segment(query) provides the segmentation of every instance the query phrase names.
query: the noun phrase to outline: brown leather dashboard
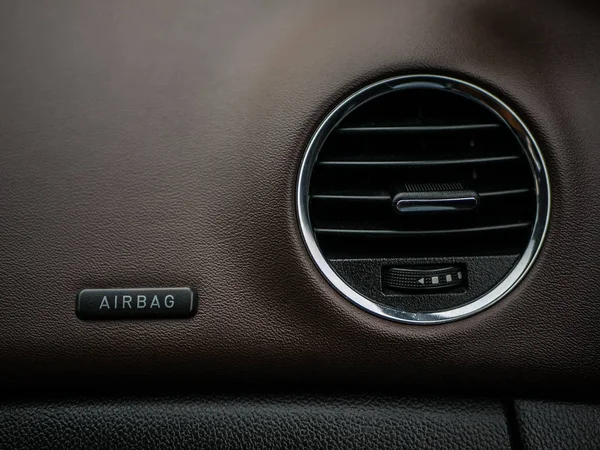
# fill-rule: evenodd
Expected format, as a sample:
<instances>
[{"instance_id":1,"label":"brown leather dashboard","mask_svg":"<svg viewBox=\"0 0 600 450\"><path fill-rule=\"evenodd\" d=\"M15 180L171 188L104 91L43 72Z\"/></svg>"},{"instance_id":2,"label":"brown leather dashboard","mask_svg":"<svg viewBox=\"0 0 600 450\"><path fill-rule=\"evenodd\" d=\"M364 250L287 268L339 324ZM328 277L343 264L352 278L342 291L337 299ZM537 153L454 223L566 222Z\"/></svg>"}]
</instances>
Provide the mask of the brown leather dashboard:
<instances>
[{"instance_id":1,"label":"brown leather dashboard","mask_svg":"<svg viewBox=\"0 0 600 450\"><path fill-rule=\"evenodd\" d=\"M200 380L326 384L477 386L492 389L572 389L596 385L600 377L600 226L600 128L597 123L600 112L600 7L582 1L420 0L192 1L50 1L20 0L0 3L0 365L6 382L67 376L194 377ZM447 74L478 83L514 107L535 134L548 167L552 191L552 213L546 241L532 271L508 297L477 315L451 324L418 327L377 319L347 302L324 280L306 252L298 227L294 199L299 163L310 136L329 109L358 88L386 77L416 73ZM198 292L198 310L194 318L163 320L81 321L75 314L75 297L82 288L190 286Z\"/></svg>"}]
</instances>

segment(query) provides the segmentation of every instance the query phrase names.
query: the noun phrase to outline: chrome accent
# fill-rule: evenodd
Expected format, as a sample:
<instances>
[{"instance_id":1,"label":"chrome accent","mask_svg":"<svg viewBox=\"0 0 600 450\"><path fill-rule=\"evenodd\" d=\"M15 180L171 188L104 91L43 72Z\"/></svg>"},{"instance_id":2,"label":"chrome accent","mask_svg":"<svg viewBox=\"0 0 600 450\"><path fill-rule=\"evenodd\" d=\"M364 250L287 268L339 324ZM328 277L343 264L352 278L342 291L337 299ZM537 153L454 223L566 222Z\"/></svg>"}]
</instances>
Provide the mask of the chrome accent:
<instances>
[{"instance_id":1,"label":"chrome accent","mask_svg":"<svg viewBox=\"0 0 600 450\"><path fill-rule=\"evenodd\" d=\"M475 209L479 203L475 196L468 196L466 197L459 197L439 199L432 198L430 199L401 199L396 202L396 208L398 212L402 214L413 213L431 213L448 212L469 211Z\"/></svg>"},{"instance_id":2,"label":"chrome accent","mask_svg":"<svg viewBox=\"0 0 600 450\"><path fill-rule=\"evenodd\" d=\"M435 75L409 75L386 79L372 84L355 93L338 105L322 122L310 141L301 162L297 183L296 204L300 230L309 253L319 270L332 286L351 302L377 316L394 321L413 324L440 324L466 318L491 306L507 295L523 278L530 269L541 248L547 231L550 213L550 189L547 171L540 149L526 126L513 110L494 95L470 83L453 78ZM314 235L308 212L310 178L321 147L331 132L338 126L342 119L356 108L367 101L386 93L413 88L426 88L450 91L469 98L492 111L512 130L527 155L534 176L537 212L530 239L521 257L506 277L489 292L467 304L456 308L432 312L407 312L376 303L357 292L335 273L321 252Z\"/></svg>"},{"instance_id":3,"label":"chrome accent","mask_svg":"<svg viewBox=\"0 0 600 450\"><path fill-rule=\"evenodd\" d=\"M423 192L403 192L398 194L394 197L393 202L396 211L401 214L412 214L453 212L470 211L476 209L479 203L479 196L475 191L461 191Z\"/></svg>"}]
</instances>

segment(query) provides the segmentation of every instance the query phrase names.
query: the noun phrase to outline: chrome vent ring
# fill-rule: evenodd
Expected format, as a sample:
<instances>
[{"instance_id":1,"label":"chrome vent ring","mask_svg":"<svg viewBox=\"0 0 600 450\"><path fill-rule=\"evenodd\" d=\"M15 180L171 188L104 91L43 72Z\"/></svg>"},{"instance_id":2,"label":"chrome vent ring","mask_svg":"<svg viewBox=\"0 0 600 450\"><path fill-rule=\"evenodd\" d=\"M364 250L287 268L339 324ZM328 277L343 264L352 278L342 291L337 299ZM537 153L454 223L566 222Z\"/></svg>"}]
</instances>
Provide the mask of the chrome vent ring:
<instances>
[{"instance_id":1,"label":"chrome vent ring","mask_svg":"<svg viewBox=\"0 0 600 450\"><path fill-rule=\"evenodd\" d=\"M470 83L454 78L435 75L410 75L386 79L367 86L343 101L321 123L309 143L302 160L297 181L296 206L301 234L311 257L322 274L337 291L353 303L373 314L393 321L417 324L444 323L468 317L492 305L508 294L528 272L541 248L547 230L550 212L550 190L547 171L540 149L527 127L512 109L494 95ZM382 271L397 265L421 268L433 265L438 268L448 264L469 270L472 282L445 294L422 292L387 292L382 286ZM424 211L434 215L409 215ZM485 279L481 273L493 274ZM443 215L451 209L453 215Z\"/></svg>"}]
</instances>

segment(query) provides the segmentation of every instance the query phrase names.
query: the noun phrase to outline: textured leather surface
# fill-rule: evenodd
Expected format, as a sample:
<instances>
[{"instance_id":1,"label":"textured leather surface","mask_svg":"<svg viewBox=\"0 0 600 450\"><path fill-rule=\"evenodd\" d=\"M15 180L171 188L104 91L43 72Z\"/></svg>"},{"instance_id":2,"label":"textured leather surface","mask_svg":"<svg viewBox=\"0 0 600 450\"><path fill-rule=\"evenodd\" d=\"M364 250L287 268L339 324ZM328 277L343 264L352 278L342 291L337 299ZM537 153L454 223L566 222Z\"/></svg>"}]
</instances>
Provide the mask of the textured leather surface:
<instances>
[{"instance_id":1,"label":"textured leather surface","mask_svg":"<svg viewBox=\"0 0 600 450\"><path fill-rule=\"evenodd\" d=\"M595 386L600 379L600 301L600 195L599 59L600 9L591 2L499 0L286 0L278 1L116 0L0 1L0 360L4 381L19 381L25 374L41 382L52 376L131 376L134 380L185 376L234 382L327 383L487 387L494 390L543 389ZM453 74L488 88L517 109L536 133L549 167L553 199L552 221L544 249L526 280L498 305L472 318L443 326L419 327L396 324L372 317L344 300L323 280L306 253L297 226L293 198L299 160L311 133L328 110L356 88L386 76L417 72ZM79 322L74 313L75 295L81 288L189 286L199 289L199 311L193 319L176 321Z\"/></svg>"},{"instance_id":2,"label":"textured leather surface","mask_svg":"<svg viewBox=\"0 0 600 450\"><path fill-rule=\"evenodd\" d=\"M500 403L477 401L420 400L407 398L357 397L266 397L261 398L245 397L174 398L136 399L97 402L85 400L40 404L0 404L0 449L28 449L57 448L90 450L115 448L134 449L352 449L510 449L507 428Z\"/></svg>"},{"instance_id":3,"label":"textured leather surface","mask_svg":"<svg viewBox=\"0 0 600 450\"><path fill-rule=\"evenodd\" d=\"M577 450L582 449L597 450L600 446L600 406L596 405L542 402L538 401L517 401L515 405L517 418L523 450L555 450L562 449Z\"/></svg>"}]
</instances>

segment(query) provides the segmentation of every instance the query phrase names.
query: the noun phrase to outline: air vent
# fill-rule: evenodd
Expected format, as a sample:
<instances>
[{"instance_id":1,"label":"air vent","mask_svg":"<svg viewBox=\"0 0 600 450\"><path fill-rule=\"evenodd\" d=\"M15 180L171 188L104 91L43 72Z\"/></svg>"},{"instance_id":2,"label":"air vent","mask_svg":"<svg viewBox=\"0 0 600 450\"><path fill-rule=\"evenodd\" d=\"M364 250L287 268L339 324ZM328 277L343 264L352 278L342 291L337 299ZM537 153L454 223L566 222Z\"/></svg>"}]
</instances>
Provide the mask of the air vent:
<instances>
[{"instance_id":1,"label":"air vent","mask_svg":"<svg viewBox=\"0 0 600 450\"><path fill-rule=\"evenodd\" d=\"M384 81L367 87L344 102L331 113L315 134L304 157L298 185L298 208L302 232L312 257L333 286L351 300L374 313L398 321L433 323L457 319L474 313L495 302L513 288L530 266L541 244L549 215L549 189L542 157L531 135L517 116L498 99L473 85L450 78L434 76L409 76ZM460 283L446 283L453 288L430 290L432 281L423 277L423 290L391 291L382 284L382 275L390 270L425 270L439 266L464 267L465 277Z\"/></svg>"}]
</instances>

